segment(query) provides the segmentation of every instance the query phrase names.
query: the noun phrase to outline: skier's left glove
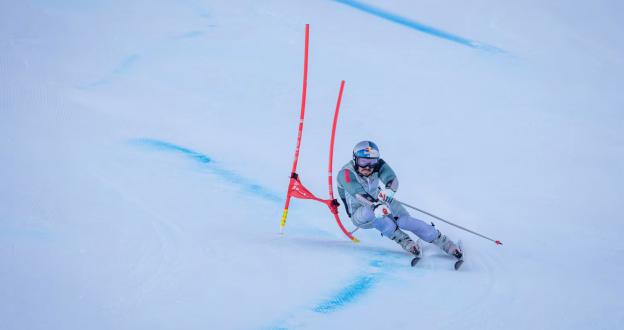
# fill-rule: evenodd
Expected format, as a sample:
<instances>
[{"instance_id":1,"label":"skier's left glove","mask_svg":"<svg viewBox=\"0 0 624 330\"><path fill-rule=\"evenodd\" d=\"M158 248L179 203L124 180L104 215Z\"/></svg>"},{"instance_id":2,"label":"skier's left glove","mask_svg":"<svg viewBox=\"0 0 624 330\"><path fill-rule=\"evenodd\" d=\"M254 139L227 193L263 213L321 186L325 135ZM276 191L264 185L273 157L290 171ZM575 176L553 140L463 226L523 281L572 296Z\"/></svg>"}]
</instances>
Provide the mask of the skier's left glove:
<instances>
[{"instance_id":1,"label":"skier's left glove","mask_svg":"<svg viewBox=\"0 0 624 330\"><path fill-rule=\"evenodd\" d=\"M381 188L378 194L378 200L382 201L386 203L390 203L393 201L393 197L395 193L393 190L386 188Z\"/></svg>"}]
</instances>

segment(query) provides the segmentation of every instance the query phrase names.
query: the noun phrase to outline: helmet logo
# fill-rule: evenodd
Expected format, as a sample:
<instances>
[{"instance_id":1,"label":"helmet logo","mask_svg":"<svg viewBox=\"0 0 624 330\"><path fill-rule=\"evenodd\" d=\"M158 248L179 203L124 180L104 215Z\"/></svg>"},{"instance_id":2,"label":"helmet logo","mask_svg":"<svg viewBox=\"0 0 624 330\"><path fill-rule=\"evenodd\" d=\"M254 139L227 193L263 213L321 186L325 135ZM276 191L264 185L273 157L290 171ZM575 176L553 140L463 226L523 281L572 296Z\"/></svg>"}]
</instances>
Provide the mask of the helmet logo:
<instances>
[{"instance_id":1,"label":"helmet logo","mask_svg":"<svg viewBox=\"0 0 624 330\"><path fill-rule=\"evenodd\" d=\"M359 143L354 147L354 151L353 153L354 157L375 158L379 158L379 151L376 145L373 143L369 141L363 141Z\"/></svg>"}]
</instances>

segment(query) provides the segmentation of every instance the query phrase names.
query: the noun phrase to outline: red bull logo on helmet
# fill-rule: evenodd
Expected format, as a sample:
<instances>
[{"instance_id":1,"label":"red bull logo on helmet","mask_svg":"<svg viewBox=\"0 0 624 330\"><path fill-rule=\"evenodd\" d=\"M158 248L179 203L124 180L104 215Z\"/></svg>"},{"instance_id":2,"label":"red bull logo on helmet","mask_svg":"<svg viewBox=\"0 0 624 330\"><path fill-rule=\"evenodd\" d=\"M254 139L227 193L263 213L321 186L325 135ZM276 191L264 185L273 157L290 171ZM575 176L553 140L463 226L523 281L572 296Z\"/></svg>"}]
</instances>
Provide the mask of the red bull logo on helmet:
<instances>
[{"instance_id":1,"label":"red bull logo on helmet","mask_svg":"<svg viewBox=\"0 0 624 330\"><path fill-rule=\"evenodd\" d=\"M379 158L379 151L376 145L373 143L369 141L362 141L355 146L354 151L354 157L371 158Z\"/></svg>"}]
</instances>

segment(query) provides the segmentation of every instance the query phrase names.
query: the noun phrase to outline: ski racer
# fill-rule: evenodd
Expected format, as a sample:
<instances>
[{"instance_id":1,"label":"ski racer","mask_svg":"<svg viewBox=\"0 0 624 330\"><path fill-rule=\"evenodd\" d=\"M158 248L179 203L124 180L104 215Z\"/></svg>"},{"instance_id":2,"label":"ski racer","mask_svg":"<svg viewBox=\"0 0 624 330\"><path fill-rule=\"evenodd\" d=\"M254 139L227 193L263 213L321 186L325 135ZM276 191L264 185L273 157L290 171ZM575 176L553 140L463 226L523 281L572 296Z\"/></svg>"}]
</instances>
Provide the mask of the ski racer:
<instances>
[{"instance_id":1,"label":"ski racer","mask_svg":"<svg viewBox=\"0 0 624 330\"><path fill-rule=\"evenodd\" d=\"M353 153L353 159L343 166L337 176L338 185L337 190L354 225L363 229L375 228L384 236L398 243L402 248L416 257L420 257L421 247L410 238L403 230L411 232L421 239L437 246L448 254L460 259L462 258L462 252L456 244L433 226L411 216L407 210L397 201L392 198L400 185L393 169L380 156L379 149L376 144L370 141L361 141L354 146Z\"/></svg>"}]
</instances>

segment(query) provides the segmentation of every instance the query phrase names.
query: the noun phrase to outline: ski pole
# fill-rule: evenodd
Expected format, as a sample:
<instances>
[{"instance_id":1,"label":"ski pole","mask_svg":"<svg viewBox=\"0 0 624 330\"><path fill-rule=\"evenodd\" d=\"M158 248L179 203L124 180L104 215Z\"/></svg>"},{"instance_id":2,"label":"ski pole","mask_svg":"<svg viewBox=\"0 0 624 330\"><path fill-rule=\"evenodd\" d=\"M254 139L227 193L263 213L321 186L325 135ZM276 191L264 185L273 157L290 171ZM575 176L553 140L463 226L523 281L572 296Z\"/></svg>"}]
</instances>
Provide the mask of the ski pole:
<instances>
[{"instance_id":1,"label":"ski pole","mask_svg":"<svg viewBox=\"0 0 624 330\"><path fill-rule=\"evenodd\" d=\"M436 219L463 230L478 236L496 243L498 245L502 245L503 243L501 241L492 239L490 238L473 231L453 223L428 212L405 203L397 200L395 198L395 201L402 205L420 212L432 217Z\"/></svg>"}]
</instances>

